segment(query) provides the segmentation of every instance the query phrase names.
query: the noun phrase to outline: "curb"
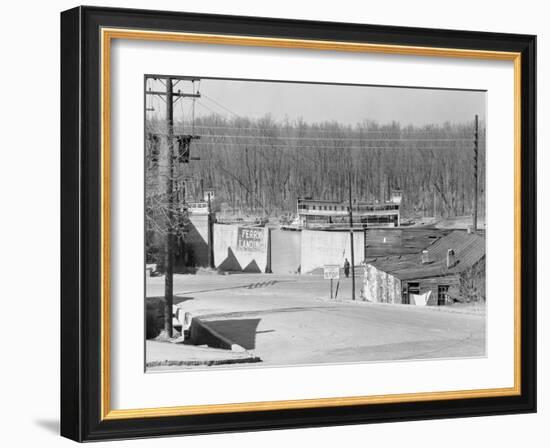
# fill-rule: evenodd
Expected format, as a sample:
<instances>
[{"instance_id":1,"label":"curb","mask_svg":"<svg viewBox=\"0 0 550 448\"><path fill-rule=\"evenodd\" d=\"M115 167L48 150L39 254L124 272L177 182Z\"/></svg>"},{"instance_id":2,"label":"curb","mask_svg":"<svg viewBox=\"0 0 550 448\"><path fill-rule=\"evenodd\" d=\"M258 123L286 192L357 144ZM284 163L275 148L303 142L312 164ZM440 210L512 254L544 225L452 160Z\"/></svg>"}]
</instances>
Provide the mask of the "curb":
<instances>
[{"instance_id":1,"label":"curb","mask_svg":"<svg viewBox=\"0 0 550 448\"><path fill-rule=\"evenodd\" d=\"M149 362L145 364L147 368L161 367L180 366L205 366L226 365L244 363L252 363L261 362L261 360L258 356L251 355L250 357L244 358L237 358L213 360L203 360L181 361L173 361L169 360Z\"/></svg>"}]
</instances>

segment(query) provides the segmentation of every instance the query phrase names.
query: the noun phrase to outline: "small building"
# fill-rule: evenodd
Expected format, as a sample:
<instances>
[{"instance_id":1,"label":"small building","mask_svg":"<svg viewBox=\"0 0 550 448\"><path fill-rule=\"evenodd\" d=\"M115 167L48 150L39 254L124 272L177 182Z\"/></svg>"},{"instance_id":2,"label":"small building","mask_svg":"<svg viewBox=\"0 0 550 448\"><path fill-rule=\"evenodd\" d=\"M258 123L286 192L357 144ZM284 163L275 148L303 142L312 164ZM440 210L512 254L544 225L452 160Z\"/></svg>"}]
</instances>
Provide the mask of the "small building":
<instances>
[{"instance_id":1,"label":"small building","mask_svg":"<svg viewBox=\"0 0 550 448\"><path fill-rule=\"evenodd\" d=\"M310 198L299 198L297 201L297 214L298 216L296 224L304 228L335 226L349 225L349 203L345 201L317 200ZM379 203L355 202L352 205L353 222L356 227L398 227L400 224L400 216L401 192L397 190L392 192L391 201Z\"/></svg>"},{"instance_id":2,"label":"small building","mask_svg":"<svg viewBox=\"0 0 550 448\"><path fill-rule=\"evenodd\" d=\"M447 235L437 240L420 253L410 255L394 256L379 258L365 264L363 287L363 299L368 301L382 303L442 305L456 301L468 301L485 299L485 235L459 230L455 230Z\"/></svg>"}]
</instances>

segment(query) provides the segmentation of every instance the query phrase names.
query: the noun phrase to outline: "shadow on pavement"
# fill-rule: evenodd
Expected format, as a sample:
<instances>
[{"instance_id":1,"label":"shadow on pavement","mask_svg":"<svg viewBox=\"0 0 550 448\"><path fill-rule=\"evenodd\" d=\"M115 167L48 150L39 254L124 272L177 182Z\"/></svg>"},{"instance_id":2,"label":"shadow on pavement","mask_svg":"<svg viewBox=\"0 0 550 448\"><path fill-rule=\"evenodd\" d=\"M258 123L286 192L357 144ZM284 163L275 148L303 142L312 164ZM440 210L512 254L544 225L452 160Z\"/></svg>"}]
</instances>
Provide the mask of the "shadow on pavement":
<instances>
[{"instance_id":1,"label":"shadow on pavement","mask_svg":"<svg viewBox=\"0 0 550 448\"><path fill-rule=\"evenodd\" d=\"M273 286L278 284L285 283L296 283L296 280L269 280L265 281L252 283L241 284L233 286L221 287L192 291L187 291L175 294L195 294L212 292L233 290L240 289L248 289L265 288Z\"/></svg>"},{"instance_id":2,"label":"shadow on pavement","mask_svg":"<svg viewBox=\"0 0 550 448\"><path fill-rule=\"evenodd\" d=\"M241 319L215 320L214 321L210 320L207 322L208 326L223 336L229 339L233 342L241 346L247 350L251 350L255 348L257 327L261 319L257 318L258 319Z\"/></svg>"},{"instance_id":3,"label":"shadow on pavement","mask_svg":"<svg viewBox=\"0 0 550 448\"><path fill-rule=\"evenodd\" d=\"M176 305L187 301L194 300L194 297L183 296L173 295L173 304Z\"/></svg>"},{"instance_id":4,"label":"shadow on pavement","mask_svg":"<svg viewBox=\"0 0 550 448\"><path fill-rule=\"evenodd\" d=\"M146 297L146 302L147 306L152 307L159 307L164 308L164 300L165 300L164 296L155 296L151 297ZM182 296L175 294L173 296L173 303L174 305L188 301L194 300L194 297L186 296Z\"/></svg>"}]
</instances>

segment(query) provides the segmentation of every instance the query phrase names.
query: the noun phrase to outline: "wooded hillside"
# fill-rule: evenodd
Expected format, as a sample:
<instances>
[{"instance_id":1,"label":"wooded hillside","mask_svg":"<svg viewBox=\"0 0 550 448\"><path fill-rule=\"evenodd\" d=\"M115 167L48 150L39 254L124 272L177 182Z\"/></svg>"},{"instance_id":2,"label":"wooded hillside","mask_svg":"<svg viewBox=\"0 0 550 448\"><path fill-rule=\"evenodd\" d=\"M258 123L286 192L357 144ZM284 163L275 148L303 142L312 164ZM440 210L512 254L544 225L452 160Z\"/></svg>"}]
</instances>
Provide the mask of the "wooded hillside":
<instances>
[{"instance_id":1,"label":"wooded hillside","mask_svg":"<svg viewBox=\"0 0 550 448\"><path fill-rule=\"evenodd\" d=\"M186 123L175 123L175 133L200 135L200 139L191 142L191 156L201 158L184 166L185 176L192 178L186 182L186 196L189 201L201 196L201 178L205 187L213 187L217 206L224 203L229 207L245 211L255 209L270 217L295 212L297 196L310 196L316 199L346 200L348 192L348 173L351 172L353 197L360 201L388 201L391 188L403 190L403 216L434 216L450 217L471 214L473 209L474 187L474 119L470 122L418 127L401 127L399 123L383 124L368 121L352 127L336 123L307 123L301 120L278 122L267 116L261 119L223 118L217 114L195 119L194 127ZM481 120L479 134L479 216L485 216L485 124ZM150 119L147 125L150 130L161 128L163 124Z\"/></svg>"}]
</instances>

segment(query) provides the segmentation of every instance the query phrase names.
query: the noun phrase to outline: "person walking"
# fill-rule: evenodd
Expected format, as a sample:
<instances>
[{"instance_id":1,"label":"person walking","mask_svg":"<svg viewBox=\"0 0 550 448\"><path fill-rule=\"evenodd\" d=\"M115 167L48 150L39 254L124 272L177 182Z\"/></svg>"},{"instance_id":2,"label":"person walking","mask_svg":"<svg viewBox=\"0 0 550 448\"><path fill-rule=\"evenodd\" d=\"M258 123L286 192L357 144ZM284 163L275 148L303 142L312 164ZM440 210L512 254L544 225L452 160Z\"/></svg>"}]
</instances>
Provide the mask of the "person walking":
<instances>
[{"instance_id":1,"label":"person walking","mask_svg":"<svg viewBox=\"0 0 550 448\"><path fill-rule=\"evenodd\" d=\"M347 279L348 277L349 279L350 268L350 264L347 258L345 258L344 267L344 273Z\"/></svg>"}]
</instances>

